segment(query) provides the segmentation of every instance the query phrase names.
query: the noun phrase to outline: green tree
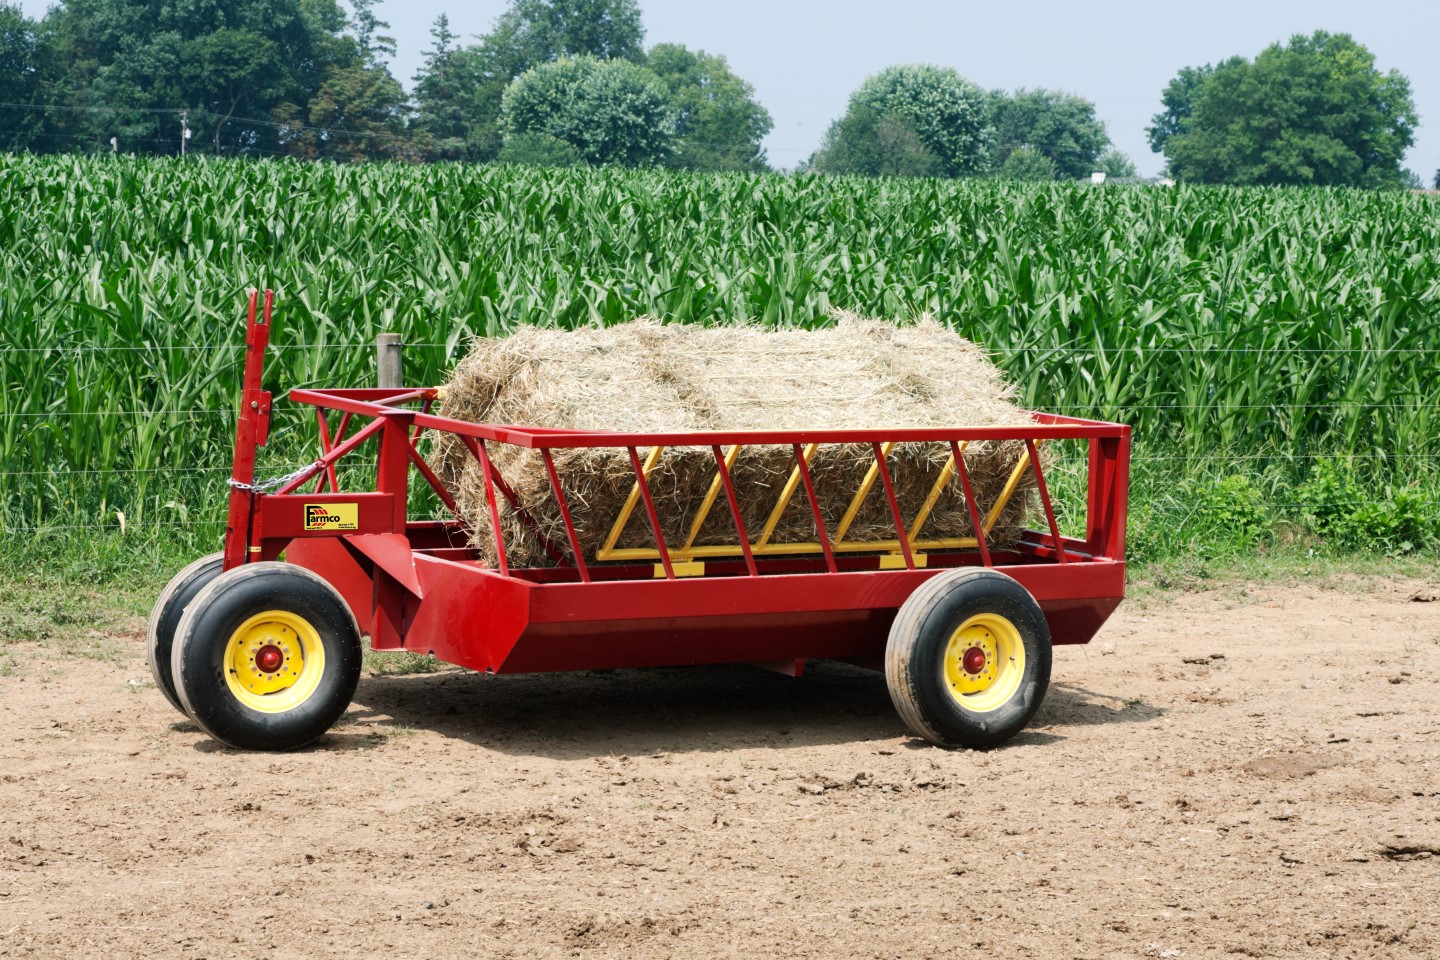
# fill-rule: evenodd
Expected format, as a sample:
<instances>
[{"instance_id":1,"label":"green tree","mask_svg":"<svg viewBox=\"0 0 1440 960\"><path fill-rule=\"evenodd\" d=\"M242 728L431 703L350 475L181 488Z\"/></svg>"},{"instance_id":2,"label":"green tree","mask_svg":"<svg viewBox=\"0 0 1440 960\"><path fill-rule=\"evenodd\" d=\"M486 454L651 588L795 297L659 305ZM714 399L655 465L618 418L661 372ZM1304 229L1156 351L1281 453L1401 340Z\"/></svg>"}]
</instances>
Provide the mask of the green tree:
<instances>
[{"instance_id":1,"label":"green tree","mask_svg":"<svg viewBox=\"0 0 1440 960\"><path fill-rule=\"evenodd\" d=\"M1182 68L1178 75L1168 84L1162 95L1163 110L1152 118L1152 124L1146 131L1153 152L1162 153L1170 137L1180 133L1193 112L1195 99L1201 87L1219 68L1226 68L1245 61L1242 57L1234 57L1217 67L1210 65Z\"/></svg>"},{"instance_id":2,"label":"green tree","mask_svg":"<svg viewBox=\"0 0 1440 960\"><path fill-rule=\"evenodd\" d=\"M882 124L887 117L899 122L916 136L924 147L940 161L942 175L950 176L980 173L988 168L993 131L989 124L987 97L982 90L952 69L925 64L890 67L866 79L850 98L847 114L866 109L872 115L859 126ZM814 159L815 169L837 166L825 154L824 146ZM827 138L827 142L846 142L844 131L833 128L838 136ZM835 172L863 172L859 170L841 170Z\"/></svg>"},{"instance_id":3,"label":"green tree","mask_svg":"<svg viewBox=\"0 0 1440 960\"><path fill-rule=\"evenodd\" d=\"M1111 143L1104 125L1097 117L1094 103L1076 95L1060 92L1021 89L1012 94L997 92L991 96L991 121L995 131L994 163L1002 167L1014 151L1025 145L1051 160L1057 178L1080 179L1094 171L1100 154ZM1035 166L1027 161L1029 170Z\"/></svg>"},{"instance_id":4,"label":"green tree","mask_svg":"<svg viewBox=\"0 0 1440 960\"><path fill-rule=\"evenodd\" d=\"M578 166L582 161L579 152L570 144L544 133L527 132L508 138L498 158L500 162L546 167Z\"/></svg>"},{"instance_id":5,"label":"green tree","mask_svg":"<svg viewBox=\"0 0 1440 960\"><path fill-rule=\"evenodd\" d=\"M276 116L285 124L282 147L293 155L353 162L370 159L417 160L432 152L427 141L417 142L409 125L412 111L407 94L385 67L385 59L394 53L394 40L380 32L390 27L374 14L375 0L353 0L353 17L347 22L352 35L336 38L334 54L319 88L302 109L287 103L276 109Z\"/></svg>"},{"instance_id":6,"label":"green tree","mask_svg":"<svg viewBox=\"0 0 1440 960\"><path fill-rule=\"evenodd\" d=\"M415 77L414 101L416 106L415 127L430 138L431 148L430 159L457 159L465 157L470 134L467 99L479 80L469 74L463 54L452 45L454 38L447 16L441 13L434 22L430 31L435 43L425 54L423 65Z\"/></svg>"},{"instance_id":7,"label":"green tree","mask_svg":"<svg viewBox=\"0 0 1440 960\"><path fill-rule=\"evenodd\" d=\"M20 7L0 2L0 103L15 104L39 103L39 73L40 47L39 24L25 16ZM0 107L0 150L21 150L35 142L43 124L43 115L37 111L10 107Z\"/></svg>"},{"instance_id":8,"label":"green tree","mask_svg":"<svg viewBox=\"0 0 1440 960\"><path fill-rule=\"evenodd\" d=\"M1099 157L1097 169L1105 173L1108 178L1135 178L1138 174L1136 165L1128 155L1116 148L1112 147L1104 151Z\"/></svg>"},{"instance_id":9,"label":"green tree","mask_svg":"<svg viewBox=\"0 0 1440 960\"><path fill-rule=\"evenodd\" d=\"M396 52L396 42L393 37L379 32L390 28L390 23L378 19L374 9L379 0L350 0L352 11L351 23L356 41L359 46L361 54L367 64L376 65L394 56Z\"/></svg>"},{"instance_id":10,"label":"green tree","mask_svg":"<svg viewBox=\"0 0 1440 960\"><path fill-rule=\"evenodd\" d=\"M803 166L809 172L842 175L918 177L946 177L946 165L925 143L905 119L864 105L851 108L828 129L817 152Z\"/></svg>"},{"instance_id":11,"label":"green tree","mask_svg":"<svg viewBox=\"0 0 1440 960\"><path fill-rule=\"evenodd\" d=\"M999 178L1026 181L1054 181L1058 172L1055 162L1041 150L1028 144L1022 144L1010 151L1004 162L997 171Z\"/></svg>"},{"instance_id":12,"label":"green tree","mask_svg":"<svg viewBox=\"0 0 1440 960\"><path fill-rule=\"evenodd\" d=\"M761 142L774 126L770 114L755 99L754 87L731 72L724 57L687 49L679 44L660 44L651 49L644 64L663 81L677 110L677 146L670 164L681 169L723 171L762 171L768 168Z\"/></svg>"},{"instance_id":13,"label":"green tree","mask_svg":"<svg viewBox=\"0 0 1440 960\"><path fill-rule=\"evenodd\" d=\"M663 162L671 157L677 113L662 82L650 71L626 60L602 60L592 57L577 57L539 65L518 76L504 92L501 123L507 143L522 134L543 134L572 146L583 161L593 165L649 166Z\"/></svg>"},{"instance_id":14,"label":"green tree","mask_svg":"<svg viewBox=\"0 0 1440 960\"><path fill-rule=\"evenodd\" d=\"M498 20L495 27L481 44L493 66L514 77L537 64L574 57L589 56L599 59L623 59L638 63L644 60L644 31L640 9L636 0L513 0L512 5Z\"/></svg>"},{"instance_id":15,"label":"green tree","mask_svg":"<svg viewBox=\"0 0 1440 960\"><path fill-rule=\"evenodd\" d=\"M1151 132L1152 145L1159 140L1175 177L1200 183L1328 185L1391 187L1402 184L1400 160L1413 141L1417 119L1407 78L1395 71L1382 73L1374 67L1374 55L1347 35L1320 32L1266 48L1254 61L1230 60L1190 85L1188 111L1158 116Z\"/></svg>"},{"instance_id":16,"label":"green tree","mask_svg":"<svg viewBox=\"0 0 1440 960\"><path fill-rule=\"evenodd\" d=\"M294 156L352 162L375 159L418 161L431 152L425 142L416 142L407 122L410 110L404 90L387 71L358 62L331 68L325 81L303 110L293 105L282 105L275 116L285 125L281 143L284 150Z\"/></svg>"},{"instance_id":17,"label":"green tree","mask_svg":"<svg viewBox=\"0 0 1440 960\"><path fill-rule=\"evenodd\" d=\"M223 152L274 151L282 133L271 121L282 104L306 103L315 95L332 68L354 55L355 40L341 35L347 19L333 0L236 0L226 3L174 3L169 0L69 0L50 9L43 24L50 65L44 72L45 101L68 109L51 118L64 137L89 138L98 148L115 136L123 149L165 153L179 152L181 137L180 111L188 111L193 147Z\"/></svg>"},{"instance_id":18,"label":"green tree","mask_svg":"<svg viewBox=\"0 0 1440 960\"><path fill-rule=\"evenodd\" d=\"M417 79L416 95L420 127L429 133L444 156L460 156L478 162L498 157L504 142L500 125L501 101L512 80L532 67L570 57L586 56L642 62L644 31L637 0L515 0L477 44L450 49L448 36L443 45L443 54L429 56Z\"/></svg>"}]
</instances>

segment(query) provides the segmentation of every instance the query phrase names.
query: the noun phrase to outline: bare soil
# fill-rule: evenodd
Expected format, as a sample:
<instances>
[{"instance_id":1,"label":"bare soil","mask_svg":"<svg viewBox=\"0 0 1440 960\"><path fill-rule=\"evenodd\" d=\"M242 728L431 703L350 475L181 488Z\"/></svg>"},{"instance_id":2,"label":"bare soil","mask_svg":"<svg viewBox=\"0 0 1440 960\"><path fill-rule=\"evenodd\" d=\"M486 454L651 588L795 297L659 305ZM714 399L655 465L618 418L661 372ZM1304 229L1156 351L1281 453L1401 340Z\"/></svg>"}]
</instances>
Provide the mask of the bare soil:
<instances>
[{"instance_id":1,"label":"bare soil","mask_svg":"<svg viewBox=\"0 0 1440 960\"><path fill-rule=\"evenodd\" d=\"M1091 647L1058 649L1053 687L1032 729L995 752L942 752L910 738L894 714L880 674L818 663L799 681L744 667L499 678L458 671L365 677L347 720L310 750L276 756L221 749L176 715L147 680L140 620L129 618L92 659L36 643L9 643L0 697L0 957L959 957L1437 957L1440 949L1440 607L1433 584L1398 580L1147 594L1127 604Z\"/></svg>"}]
</instances>

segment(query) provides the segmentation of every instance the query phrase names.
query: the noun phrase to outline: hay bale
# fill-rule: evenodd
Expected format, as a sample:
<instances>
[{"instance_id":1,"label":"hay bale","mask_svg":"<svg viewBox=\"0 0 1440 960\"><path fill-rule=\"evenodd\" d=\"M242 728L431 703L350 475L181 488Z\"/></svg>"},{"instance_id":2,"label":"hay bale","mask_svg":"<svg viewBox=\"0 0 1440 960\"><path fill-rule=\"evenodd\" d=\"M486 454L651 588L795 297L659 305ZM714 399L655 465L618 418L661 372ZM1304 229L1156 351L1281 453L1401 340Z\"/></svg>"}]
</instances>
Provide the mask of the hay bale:
<instances>
[{"instance_id":1,"label":"hay bale","mask_svg":"<svg viewBox=\"0 0 1440 960\"><path fill-rule=\"evenodd\" d=\"M1030 419L1011 402L1012 390L981 349L930 319L901 325L838 314L835 327L812 331L666 325L644 319L612 327L561 331L526 327L505 338L479 340L455 369L438 412L472 422L595 430L663 432L705 430L919 428L1029 424ZM635 481L625 450L576 449L552 453L588 562L602 545ZM678 551L715 473L709 448L677 448L665 450L649 480L668 545ZM743 450L732 473L748 535L758 536L794 464L790 447L756 447ZM538 452L491 443L491 457L519 500L555 544L566 545L565 529ZM482 470L458 441L439 434L431 460L476 531L476 546L494 562ZM868 445L823 446L810 466L831 536L874 459ZM906 524L911 522L950 456L944 444L902 444L887 459ZM982 510L994 501L1025 449L1021 442L971 444L965 458ZM971 535L970 519L958 481L948 484L919 538ZM878 480L846 535L847 540L893 540L895 525ZM551 565L538 540L500 497L508 556L515 566ZM815 540L811 511L802 487L797 491L771 538L775 542ZM1025 520L1032 487L1029 481L1019 489L992 532L993 542L1008 543ZM734 525L722 494L695 542L700 545L735 543ZM617 546L654 547L642 505L635 510Z\"/></svg>"}]
</instances>

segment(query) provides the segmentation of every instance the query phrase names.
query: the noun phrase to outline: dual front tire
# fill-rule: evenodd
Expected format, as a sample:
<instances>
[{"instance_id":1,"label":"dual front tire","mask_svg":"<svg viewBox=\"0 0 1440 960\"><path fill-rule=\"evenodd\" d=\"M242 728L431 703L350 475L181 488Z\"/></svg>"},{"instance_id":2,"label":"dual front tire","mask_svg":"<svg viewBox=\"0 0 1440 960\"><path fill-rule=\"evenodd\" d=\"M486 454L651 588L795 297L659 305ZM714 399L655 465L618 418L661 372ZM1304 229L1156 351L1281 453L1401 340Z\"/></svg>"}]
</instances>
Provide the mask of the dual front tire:
<instances>
[{"instance_id":1,"label":"dual front tire","mask_svg":"<svg viewBox=\"0 0 1440 960\"><path fill-rule=\"evenodd\" d=\"M216 740L241 749L284 750L300 747L323 735L343 714L355 692L361 669L361 643L357 623L343 599L326 581L306 569L278 562L251 563L221 573L214 558L205 558L178 574L155 605L147 635L152 674L167 699Z\"/></svg>"}]
</instances>

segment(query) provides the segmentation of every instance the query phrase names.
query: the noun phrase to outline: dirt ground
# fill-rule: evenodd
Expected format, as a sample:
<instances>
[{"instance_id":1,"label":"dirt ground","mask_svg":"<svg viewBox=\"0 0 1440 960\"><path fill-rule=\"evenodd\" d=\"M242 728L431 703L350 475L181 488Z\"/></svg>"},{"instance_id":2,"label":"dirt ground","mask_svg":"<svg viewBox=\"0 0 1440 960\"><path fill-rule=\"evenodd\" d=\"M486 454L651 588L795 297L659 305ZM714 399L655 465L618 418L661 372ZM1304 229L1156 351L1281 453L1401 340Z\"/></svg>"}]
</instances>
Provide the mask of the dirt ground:
<instances>
[{"instance_id":1,"label":"dirt ground","mask_svg":"<svg viewBox=\"0 0 1440 960\"><path fill-rule=\"evenodd\" d=\"M746 667L494 679L458 671L365 677L345 723L305 752L265 756L221 749L179 718L147 680L140 620L117 632L114 657L61 657L48 645L8 644L10 672L0 682L0 957L819 957L1437 957L1440 944L1440 604L1436 585L1407 580L1149 593L1127 604L1090 648L1059 648L1050 696L1030 730L995 752L942 752L906 736L878 673L818 663L799 681Z\"/></svg>"}]
</instances>

